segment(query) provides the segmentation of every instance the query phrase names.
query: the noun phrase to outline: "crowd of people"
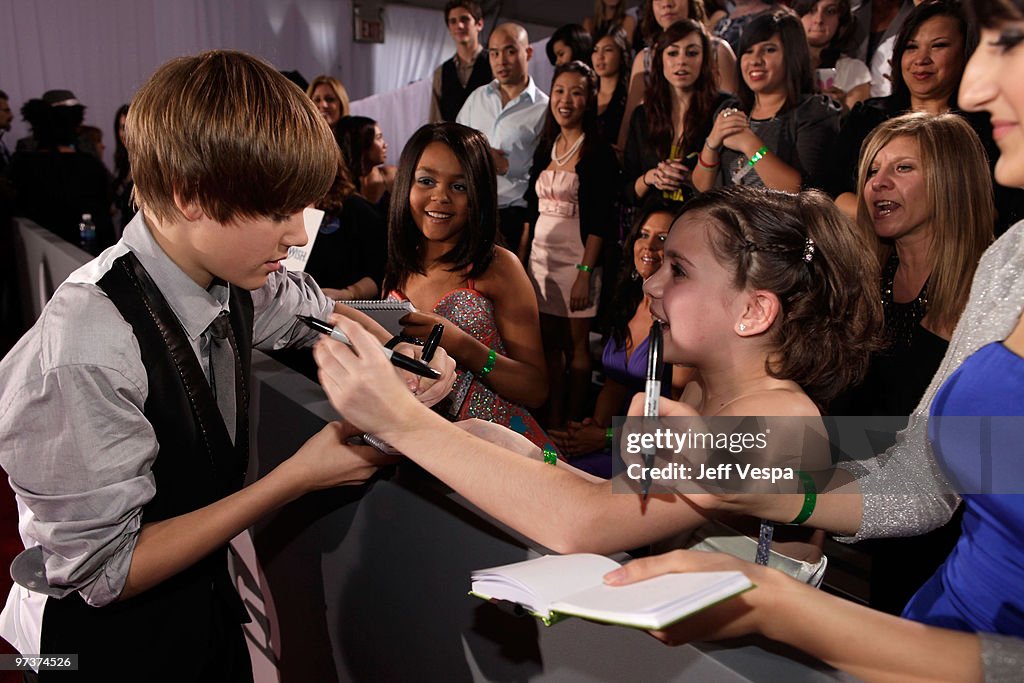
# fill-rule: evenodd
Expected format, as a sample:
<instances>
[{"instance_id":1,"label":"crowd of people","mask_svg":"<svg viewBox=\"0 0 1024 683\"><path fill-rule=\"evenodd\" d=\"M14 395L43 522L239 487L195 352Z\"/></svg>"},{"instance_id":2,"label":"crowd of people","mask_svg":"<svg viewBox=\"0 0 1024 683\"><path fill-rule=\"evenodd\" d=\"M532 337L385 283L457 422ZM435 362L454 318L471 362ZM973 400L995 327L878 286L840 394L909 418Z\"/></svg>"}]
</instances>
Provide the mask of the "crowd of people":
<instances>
[{"instance_id":1,"label":"crowd of people","mask_svg":"<svg viewBox=\"0 0 1024 683\"><path fill-rule=\"evenodd\" d=\"M515 22L494 26L484 44L484 14L475 0L450 0L443 13L456 50L433 74L430 116L389 166L386 133L374 119L352 115L344 85L320 75L301 92L259 60L228 51L171 61L114 117L115 174L102 166L103 139L83 121L84 108L70 91L50 91L20 109L33 130L12 155L2 141L12 113L0 91L0 203L75 243L81 213L96 220L98 256L57 297L0 367L0 458L24 509L24 533L44 552L33 560L50 585L46 620L26 608L7 618L22 625L15 639L34 652L100 649L101 641L73 641L96 623L148 652L131 632L140 619L182 619L212 581L217 599L230 602L211 552L263 514L314 488L362 480L384 461L379 454L343 444L352 429L375 433L492 516L555 551L612 553L654 544L693 549L633 562L606 580L619 585L664 572L738 568L762 587L657 635L670 643L761 632L860 676L1011 680L1024 666L1024 577L1017 537L1024 519L1020 496L955 492L947 482L968 477L976 457L937 416L1020 414L1024 389L1020 232L1024 209L1024 144L1021 140L1024 8L1018 0L921 0L736 1L644 0L634 15L622 1L596 0L593 15L555 30L545 50L555 69L551 84L533 81L529 33ZM612 492L612 417L640 414L649 329L655 320L664 332L663 414L688 417L775 416L888 415L910 417L909 427L885 455L834 470L830 458L806 455L804 493L789 495L658 493L645 502ZM234 460L245 447L245 384L225 403L213 350L227 335L245 372L250 348L310 347L316 336L286 320L295 313L333 318L352 345L324 341L312 351L323 388L348 425L331 424L278 469L241 491ZM924 535L872 542L871 610L816 591L827 568L822 529L857 540ZM370 345L423 339L443 324L435 384L402 382ZM139 344L127 351L100 334L92 348L52 351L54 337L90 312ZM217 486L187 494L181 466L156 457L167 446L210 454ZM361 299L412 302L399 339L342 302ZM280 268L281 249L302 244L304 206L325 212L303 275ZM199 100L203 92L241 83L261 83L268 99L247 112ZM260 158L205 156L230 136L261 141L270 128L289 144ZM43 467L33 447L66 409L66 424L104 423L63 437ZM173 345L195 353L152 350L144 309L163 327L176 315ZM209 624L215 645L231 653L224 671L245 670L222 613ZM91 468L86 446L134 452L115 468ZM759 520L781 522L766 558L758 555ZM190 398L203 404L194 424L175 408ZM75 466L56 485L46 477L69 457ZM210 135L200 146L169 124ZM128 595L132 608L92 613ZM170 392L166 405L145 402L157 389ZM224 226L260 236L246 245ZM84 532L86 552L66 553ZM206 530L182 541L189 524ZM250 178L241 190L226 176Z\"/></svg>"}]
</instances>

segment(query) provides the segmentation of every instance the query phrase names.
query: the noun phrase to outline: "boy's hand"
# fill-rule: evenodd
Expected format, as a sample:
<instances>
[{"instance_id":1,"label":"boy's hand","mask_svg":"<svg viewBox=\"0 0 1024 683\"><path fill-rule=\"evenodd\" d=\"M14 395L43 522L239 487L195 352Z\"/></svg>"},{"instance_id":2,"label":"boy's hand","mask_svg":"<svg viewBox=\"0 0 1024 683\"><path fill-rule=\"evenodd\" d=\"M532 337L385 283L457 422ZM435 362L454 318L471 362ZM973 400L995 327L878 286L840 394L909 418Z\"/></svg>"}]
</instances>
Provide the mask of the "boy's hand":
<instances>
[{"instance_id":1,"label":"boy's hand","mask_svg":"<svg viewBox=\"0 0 1024 683\"><path fill-rule=\"evenodd\" d=\"M335 421L329 423L319 432L310 438L286 463L295 470L305 492L339 486L361 484L373 475L380 466L395 462L396 458L384 454L372 447L348 445L346 440L361 433L354 426Z\"/></svg>"}]
</instances>

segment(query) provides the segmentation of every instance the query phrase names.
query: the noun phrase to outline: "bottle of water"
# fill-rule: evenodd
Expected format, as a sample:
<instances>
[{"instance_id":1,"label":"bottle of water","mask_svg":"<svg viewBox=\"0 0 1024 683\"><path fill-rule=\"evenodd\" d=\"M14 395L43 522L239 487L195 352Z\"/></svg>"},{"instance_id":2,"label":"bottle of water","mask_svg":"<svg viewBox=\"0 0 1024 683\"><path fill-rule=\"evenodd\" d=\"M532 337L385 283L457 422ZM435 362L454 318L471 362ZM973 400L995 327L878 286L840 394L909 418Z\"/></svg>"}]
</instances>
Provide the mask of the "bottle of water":
<instances>
[{"instance_id":1,"label":"bottle of water","mask_svg":"<svg viewBox=\"0 0 1024 683\"><path fill-rule=\"evenodd\" d=\"M95 251L96 237L96 228L90 213L83 213L79 225L80 246L85 250L91 253Z\"/></svg>"}]
</instances>

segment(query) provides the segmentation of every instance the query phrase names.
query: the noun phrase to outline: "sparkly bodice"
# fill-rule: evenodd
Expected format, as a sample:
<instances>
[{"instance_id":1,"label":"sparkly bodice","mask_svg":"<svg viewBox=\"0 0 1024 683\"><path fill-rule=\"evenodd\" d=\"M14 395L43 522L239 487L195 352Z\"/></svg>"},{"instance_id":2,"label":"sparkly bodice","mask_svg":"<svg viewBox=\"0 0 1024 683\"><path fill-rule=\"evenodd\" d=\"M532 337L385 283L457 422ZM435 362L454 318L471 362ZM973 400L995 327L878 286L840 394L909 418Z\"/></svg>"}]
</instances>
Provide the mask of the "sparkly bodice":
<instances>
[{"instance_id":1,"label":"sparkly bodice","mask_svg":"<svg viewBox=\"0 0 1024 683\"><path fill-rule=\"evenodd\" d=\"M899 260L894 251L888 260L884 269L882 280L882 300L885 317L885 332L890 349L902 349L911 347L917 329L927 312L928 303L927 282L922 288L915 299L909 302L901 303L894 302L893 287L895 275L899 265Z\"/></svg>"},{"instance_id":2,"label":"sparkly bodice","mask_svg":"<svg viewBox=\"0 0 1024 683\"><path fill-rule=\"evenodd\" d=\"M433 309L434 313L447 319L485 345L502 354L506 352L498 331L492 301L471 286L454 290L441 297Z\"/></svg>"}]
</instances>

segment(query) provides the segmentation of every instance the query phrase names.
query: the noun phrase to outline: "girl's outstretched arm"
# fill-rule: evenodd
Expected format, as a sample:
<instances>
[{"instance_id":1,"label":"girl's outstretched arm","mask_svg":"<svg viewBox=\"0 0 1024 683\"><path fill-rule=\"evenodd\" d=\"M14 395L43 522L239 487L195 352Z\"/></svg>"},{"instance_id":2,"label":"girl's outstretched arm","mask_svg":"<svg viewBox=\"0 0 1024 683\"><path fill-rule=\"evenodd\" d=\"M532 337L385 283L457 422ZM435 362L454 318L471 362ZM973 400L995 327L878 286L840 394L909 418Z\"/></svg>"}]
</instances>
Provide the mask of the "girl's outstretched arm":
<instances>
[{"instance_id":1,"label":"girl's outstretched arm","mask_svg":"<svg viewBox=\"0 0 1024 683\"><path fill-rule=\"evenodd\" d=\"M325 337L315 349L321 380L333 406L351 422L385 440L486 513L554 551L612 553L644 545L702 525L708 518L697 508L676 495L650 496L645 509L637 493L613 493L610 481L595 482L578 475L577 470L561 462L555 467L469 434L418 404L363 330L345 320L338 325L350 336L355 350Z\"/></svg>"}]
</instances>

